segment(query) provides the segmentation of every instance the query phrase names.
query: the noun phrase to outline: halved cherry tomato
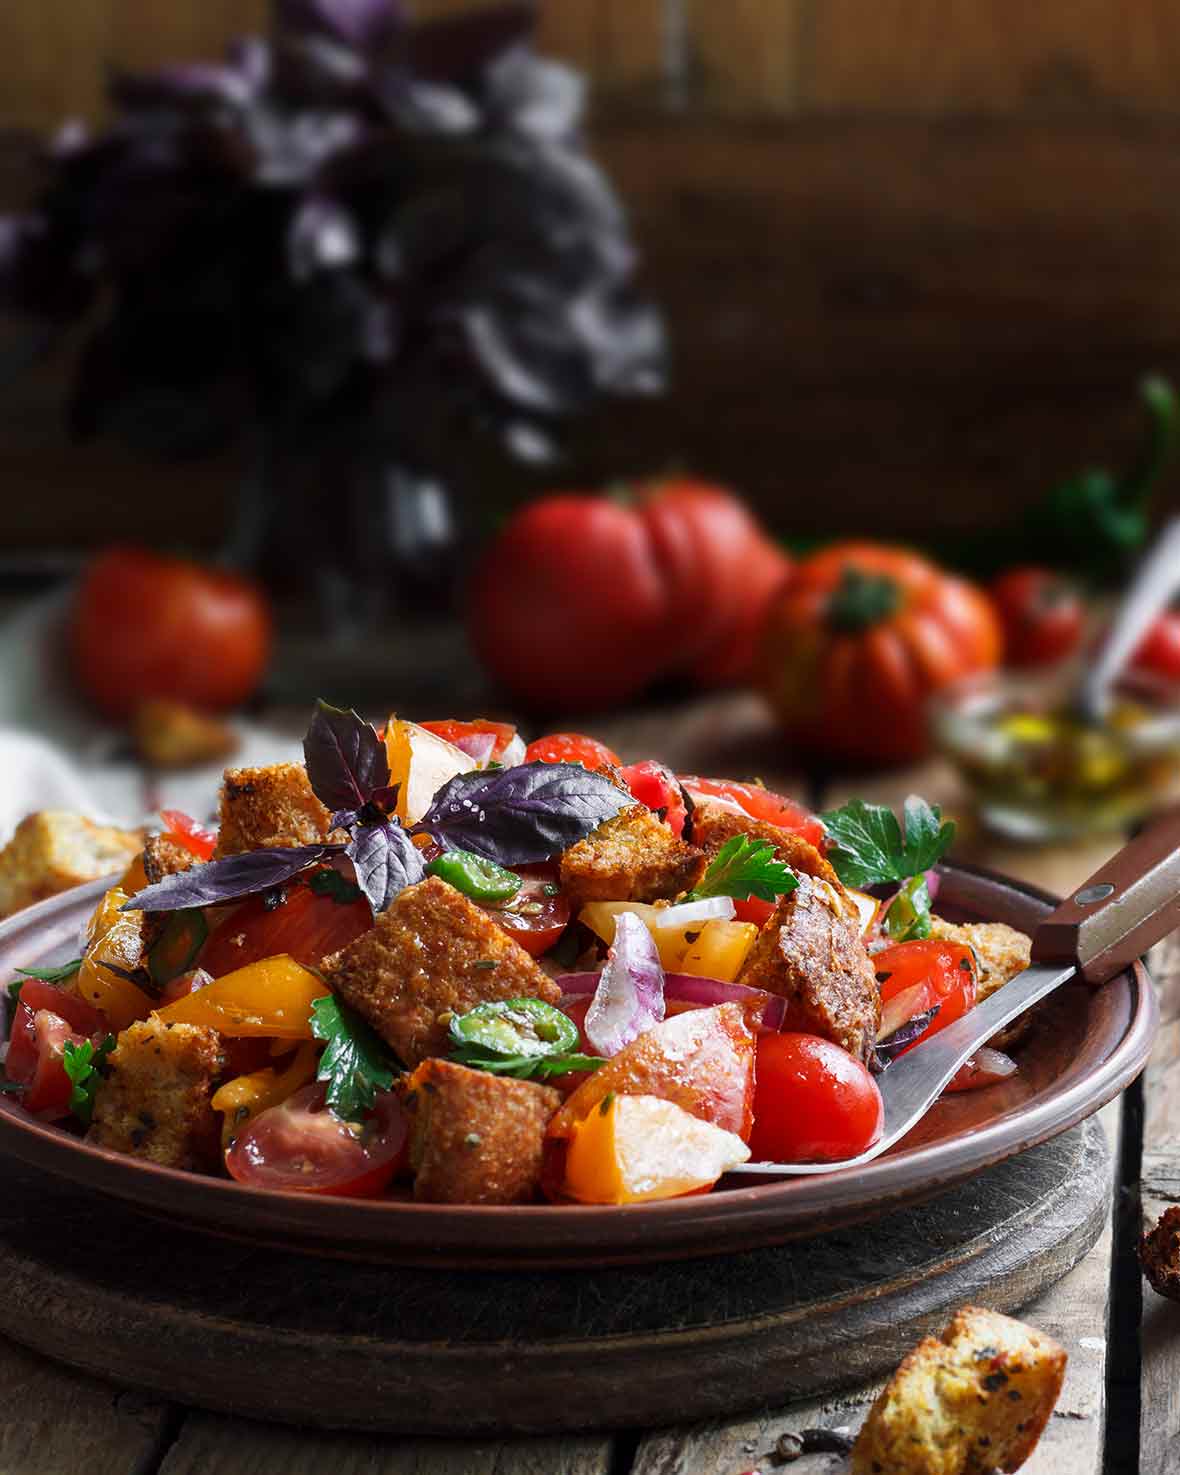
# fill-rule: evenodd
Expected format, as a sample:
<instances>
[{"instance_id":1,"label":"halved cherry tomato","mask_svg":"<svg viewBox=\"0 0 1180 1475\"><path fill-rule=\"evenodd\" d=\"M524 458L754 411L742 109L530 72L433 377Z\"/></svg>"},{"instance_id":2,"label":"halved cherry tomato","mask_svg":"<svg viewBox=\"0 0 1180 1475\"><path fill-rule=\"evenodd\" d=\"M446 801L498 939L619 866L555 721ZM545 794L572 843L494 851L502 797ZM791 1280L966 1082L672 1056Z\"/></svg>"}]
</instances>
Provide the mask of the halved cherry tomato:
<instances>
[{"instance_id":1,"label":"halved cherry tomato","mask_svg":"<svg viewBox=\"0 0 1180 1475\"><path fill-rule=\"evenodd\" d=\"M354 1133L355 1124L342 1122L325 1105L325 1086L314 1082L254 1118L226 1152L226 1168L236 1181L261 1188L344 1196L373 1197L381 1193L404 1163L408 1150L408 1122L395 1093L381 1092L373 1111Z\"/></svg>"},{"instance_id":2,"label":"halved cherry tomato","mask_svg":"<svg viewBox=\"0 0 1180 1475\"><path fill-rule=\"evenodd\" d=\"M1003 1052L984 1046L968 1059L944 1089L948 1093L982 1088L1006 1079L1018 1070L1017 1062Z\"/></svg>"},{"instance_id":3,"label":"halved cherry tomato","mask_svg":"<svg viewBox=\"0 0 1180 1475\"><path fill-rule=\"evenodd\" d=\"M44 980L29 978L23 982L19 991L19 1001L33 1011L48 1009L65 1019L74 1030L85 1036L108 1033L108 1022L103 1012L75 994Z\"/></svg>"},{"instance_id":4,"label":"halved cherry tomato","mask_svg":"<svg viewBox=\"0 0 1180 1475\"><path fill-rule=\"evenodd\" d=\"M1180 680L1180 611L1172 610L1161 615L1149 629L1134 658L1133 664L1136 669L1149 671L1171 680Z\"/></svg>"},{"instance_id":5,"label":"halved cherry tomato","mask_svg":"<svg viewBox=\"0 0 1180 1475\"><path fill-rule=\"evenodd\" d=\"M939 1004L939 1011L926 1029L907 1050L953 1023L975 1004L977 991L977 964L972 948L933 939L924 939L899 944L877 951L872 958L883 1004L904 990L925 983L930 1002Z\"/></svg>"},{"instance_id":6,"label":"halved cherry tomato","mask_svg":"<svg viewBox=\"0 0 1180 1475\"><path fill-rule=\"evenodd\" d=\"M872 1146L883 1128L883 1106L877 1085L863 1064L833 1042L817 1036L790 1032L759 1035L757 1042L753 1129L750 1138L751 1160L771 1162L824 1162L854 1156Z\"/></svg>"},{"instance_id":7,"label":"halved cherry tomato","mask_svg":"<svg viewBox=\"0 0 1180 1475\"><path fill-rule=\"evenodd\" d=\"M283 900L270 907L262 896L252 897L220 923L203 946L197 960L201 967L216 978L261 959L285 953L308 967L315 967L328 955L344 947L373 926L372 912L365 898L340 903L330 894L315 891L314 872L311 878L287 886Z\"/></svg>"},{"instance_id":8,"label":"halved cherry tomato","mask_svg":"<svg viewBox=\"0 0 1180 1475\"><path fill-rule=\"evenodd\" d=\"M167 836L188 850L203 862L212 858L217 842L217 833L201 824L183 811L174 809L160 810L161 818L165 823Z\"/></svg>"},{"instance_id":9,"label":"halved cherry tomato","mask_svg":"<svg viewBox=\"0 0 1180 1475\"><path fill-rule=\"evenodd\" d=\"M491 760L497 762L501 760L506 750L516 737L517 729L513 724L483 719L468 721L447 719L423 722L419 725L455 746L466 749L463 740L487 734L494 736L495 742L491 752Z\"/></svg>"},{"instance_id":10,"label":"halved cherry tomato","mask_svg":"<svg viewBox=\"0 0 1180 1475\"><path fill-rule=\"evenodd\" d=\"M521 889L505 903L487 904L483 907L503 930L534 957L542 955L558 942L570 920L571 910L568 901L557 885L554 867L516 867L523 878Z\"/></svg>"},{"instance_id":11,"label":"halved cherry tomato","mask_svg":"<svg viewBox=\"0 0 1180 1475\"><path fill-rule=\"evenodd\" d=\"M635 799L657 813L661 813L665 822L677 836L682 835L687 815L687 811L682 791L674 773L664 765L654 760L645 760L620 769L620 775Z\"/></svg>"},{"instance_id":12,"label":"halved cherry tomato","mask_svg":"<svg viewBox=\"0 0 1180 1475\"><path fill-rule=\"evenodd\" d=\"M524 762L579 763L591 771L621 766L621 758L597 739L579 733L557 733L540 738L529 744L525 751Z\"/></svg>"},{"instance_id":13,"label":"halved cherry tomato","mask_svg":"<svg viewBox=\"0 0 1180 1475\"><path fill-rule=\"evenodd\" d=\"M22 1010L31 1015L31 1029L23 1016L18 1019L18 1026L32 1053L30 1061L24 1045L15 1050L11 1049L5 1065L10 1078L25 1082L25 1089L20 1098L22 1105L32 1114L51 1119L68 1115L72 1085L63 1065L65 1043L82 1044L87 1037L72 1028L66 1019L48 1009L38 1009L34 1014L22 1003Z\"/></svg>"},{"instance_id":14,"label":"halved cherry tomato","mask_svg":"<svg viewBox=\"0 0 1180 1475\"><path fill-rule=\"evenodd\" d=\"M1076 584L1056 571L1035 567L1020 567L1009 570L994 581L989 591L1003 627L1005 663L1013 667L1028 668L1054 664L1072 652L1082 640L1086 617L1084 600Z\"/></svg>"},{"instance_id":15,"label":"halved cherry tomato","mask_svg":"<svg viewBox=\"0 0 1180 1475\"><path fill-rule=\"evenodd\" d=\"M680 780L691 797L719 798L732 800L747 814L798 835L822 851L826 845L826 834L821 820L802 805L757 784L687 775L681 775Z\"/></svg>"}]
</instances>

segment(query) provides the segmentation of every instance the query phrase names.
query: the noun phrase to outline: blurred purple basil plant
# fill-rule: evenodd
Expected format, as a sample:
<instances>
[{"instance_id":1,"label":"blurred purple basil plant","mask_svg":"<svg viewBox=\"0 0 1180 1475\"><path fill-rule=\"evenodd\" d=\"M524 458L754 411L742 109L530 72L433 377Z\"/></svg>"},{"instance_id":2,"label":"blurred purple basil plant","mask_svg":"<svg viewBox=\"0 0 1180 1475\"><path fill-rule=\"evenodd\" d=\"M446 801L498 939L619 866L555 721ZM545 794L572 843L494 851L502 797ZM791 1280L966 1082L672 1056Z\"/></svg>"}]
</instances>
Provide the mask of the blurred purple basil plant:
<instances>
[{"instance_id":1,"label":"blurred purple basil plant","mask_svg":"<svg viewBox=\"0 0 1180 1475\"><path fill-rule=\"evenodd\" d=\"M86 326L69 404L69 424L80 438L109 432L158 455L200 456L251 428L259 451L255 491L243 499L236 551L245 562L273 549L281 506L295 495L275 466L284 459L321 467L329 484L303 489L340 523L342 501L354 501L351 548L338 551L342 567L373 554L374 515L392 544L442 534L434 472L459 441L493 439L516 458L543 460L559 450L561 426L601 396L654 393L664 384L664 339L659 315L634 287L636 255L619 201L583 146L581 78L532 52L533 6L517 5L412 27L394 0L276 0L271 37L240 41L221 64L189 64L110 80L118 121L97 137L75 124L64 126L46 155L47 181L34 210L0 221L0 306L39 318L47 348L84 317ZM425 495L425 528L412 500Z\"/></svg>"}]
</instances>

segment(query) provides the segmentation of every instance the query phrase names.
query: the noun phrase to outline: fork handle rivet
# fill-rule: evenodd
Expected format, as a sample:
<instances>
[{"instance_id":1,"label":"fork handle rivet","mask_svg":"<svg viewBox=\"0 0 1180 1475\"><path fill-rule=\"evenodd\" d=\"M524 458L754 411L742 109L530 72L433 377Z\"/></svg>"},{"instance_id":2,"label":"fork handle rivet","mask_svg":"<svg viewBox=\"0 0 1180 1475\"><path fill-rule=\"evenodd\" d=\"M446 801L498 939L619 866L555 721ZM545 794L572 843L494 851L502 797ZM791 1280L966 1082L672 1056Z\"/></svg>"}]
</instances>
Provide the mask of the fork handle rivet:
<instances>
[{"instance_id":1,"label":"fork handle rivet","mask_svg":"<svg viewBox=\"0 0 1180 1475\"><path fill-rule=\"evenodd\" d=\"M1115 885L1108 883L1102 883L1084 888L1075 895L1074 900L1076 904L1084 906L1090 905L1105 899L1115 892Z\"/></svg>"}]
</instances>

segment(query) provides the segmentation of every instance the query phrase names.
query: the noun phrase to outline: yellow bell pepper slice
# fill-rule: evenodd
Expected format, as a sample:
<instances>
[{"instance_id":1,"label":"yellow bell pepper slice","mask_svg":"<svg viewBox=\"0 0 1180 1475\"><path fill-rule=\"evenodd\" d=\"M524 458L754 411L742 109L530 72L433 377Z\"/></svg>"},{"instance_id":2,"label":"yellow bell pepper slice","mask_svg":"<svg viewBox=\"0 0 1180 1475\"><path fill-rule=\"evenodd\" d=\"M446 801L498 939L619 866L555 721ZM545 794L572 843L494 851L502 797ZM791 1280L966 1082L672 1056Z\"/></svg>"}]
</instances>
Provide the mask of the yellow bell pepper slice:
<instances>
[{"instance_id":1,"label":"yellow bell pepper slice","mask_svg":"<svg viewBox=\"0 0 1180 1475\"><path fill-rule=\"evenodd\" d=\"M119 888L130 897L147 886L147 879L144 864L143 852L140 852L129 864L118 883Z\"/></svg>"},{"instance_id":2,"label":"yellow bell pepper slice","mask_svg":"<svg viewBox=\"0 0 1180 1475\"><path fill-rule=\"evenodd\" d=\"M300 1040L313 1038L310 1022L311 1002L330 992L321 978L286 954L261 960L234 971L158 1011L158 1017L165 1023L180 1022L210 1026L227 1035L275 1037Z\"/></svg>"},{"instance_id":3,"label":"yellow bell pepper slice","mask_svg":"<svg viewBox=\"0 0 1180 1475\"><path fill-rule=\"evenodd\" d=\"M696 976L712 978L725 982L734 982L760 930L754 923L720 920L710 920L704 924L695 942L690 943L677 971Z\"/></svg>"},{"instance_id":4,"label":"yellow bell pepper slice","mask_svg":"<svg viewBox=\"0 0 1180 1475\"><path fill-rule=\"evenodd\" d=\"M222 1133L222 1147L226 1150L249 1121L266 1109L280 1104L315 1078L318 1061L318 1048L312 1041L300 1045L292 1058L281 1072L269 1067L232 1079L221 1086L211 1099L214 1110L224 1113Z\"/></svg>"},{"instance_id":5,"label":"yellow bell pepper slice","mask_svg":"<svg viewBox=\"0 0 1180 1475\"><path fill-rule=\"evenodd\" d=\"M427 811L436 792L451 779L474 768L476 763L468 754L426 729L391 715L386 726L385 743L390 769L390 784L399 786L395 812L403 825L415 824Z\"/></svg>"},{"instance_id":6,"label":"yellow bell pepper slice","mask_svg":"<svg viewBox=\"0 0 1180 1475\"><path fill-rule=\"evenodd\" d=\"M143 963L142 913L121 913L120 908L128 899L127 893L117 885L104 894L88 924L83 958L75 986L79 996L104 1012L112 1031L120 1033L133 1023L147 1018L155 1005L153 999L134 983L104 965L131 972Z\"/></svg>"},{"instance_id":7,"label":"yellow bell pepper slice","mask_svg":"<svg viewBox=\"0 0 1180 1475\"><path fill-rule=\"evenodd\" d=\"M709 898L704 900L664 906L623 901L592 902L583 907L578 919L609 944L613 944L616 918L620 912L629 911L638 915L651 932L663 968L668 972L688 971L682 965L688 950L709 920L725 920L733 917L733 901L729 898Z\"/></svg>"}]
</instances>

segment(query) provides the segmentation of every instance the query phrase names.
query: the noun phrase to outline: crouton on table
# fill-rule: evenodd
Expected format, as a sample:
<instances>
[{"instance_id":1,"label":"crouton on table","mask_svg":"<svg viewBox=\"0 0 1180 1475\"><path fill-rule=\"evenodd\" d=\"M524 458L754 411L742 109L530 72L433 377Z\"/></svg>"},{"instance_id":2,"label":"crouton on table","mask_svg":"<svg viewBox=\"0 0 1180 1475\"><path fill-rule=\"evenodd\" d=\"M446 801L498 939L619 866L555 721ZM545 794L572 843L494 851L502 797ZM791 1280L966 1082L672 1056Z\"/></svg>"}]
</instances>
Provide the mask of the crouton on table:
<instances>
[{"instance_id":1,"label":"crouton on table","mask_svg":"<svg viewBox=\"0 0 1180 1475\"><path fill-rule=\"evenodd\" d=\"M1034 1450L1060 1394L1067 1358L1064 1349L1051 1338L1018 1321L990 1310L969 1306L960 1310L939 1338L927 1337L907 1356L875 1402L854 1446L851 1475L990 1475L991 1471L1016 1472Z\"/></svg>"},{"instance_id":2,"label":"crouton on table","mask_svg":"<svg viewBox=\"0 0 1180 1475\"><path fill-rule=\"evenodd\" d=\"M413 1121L410 1151L416 1200L443 1203L521 1203L535 1198L540 1186L545 1127L562 1100L559 1091L538 1083L497 1076L441 1059L429 1059L417 1067L404 1086L404 1101Z\"/></svg>"},{"instance_id":3,"label":"crouton on table","mask_svg":"<svg viewBox=\"0 0 1180 1475\"><path fill-rule=\"evenodd\" d=\"M638 805L626 809L597 827L592 833L563 853L560 864L560 880L575 913L588 902L632 900L640 903L673 898L695 886L705 869L706 859L703 851L680 840L646 806Z\"/></svg>"},{"instance_id":4,"label":"crouton on table","mask_svg":"<svg viewBox=\"0 0 1180 1475\"><path fill-rule=\"evenodd\" d=\"M430 877L402 891L373 927L321 965L322 976L345 1001L363 1016L409 1068L430 1056L447 1053L449 1020L485 1002L531 996L556 1005L562 992L524 949L504 932L487 913L439 877Z\"/></svg>"},{"instance_id":5,"label":"crouton on table","mask_svg":"<svg viewBox=\"0 0 1180 1475\"><path fill-rule=\"evenodd\" d=\"M235 752L240 743L236 734L223 720L198 711L182 703L163 699L151 699L140 704L132 715L131 730L137 751L145 763L161 769L178 769L226 760Z\"/></svg>"},{"instance_id":6,"label":"crouton on table","mask_svg":"<svg viewBox=\"0 0 1180 1475\"><path fill-rule=\"evenodd\" d=\"M143 833L98 825L79 814L63 811L38 811L23 818L7 845L0 852L0 918L80 884L122 871L133 861L143 844Z\"/></svg>"},{"instance_id":7,"label":"crouton on table","mask_svg":"<svg viewBox=\"0 0 1180 1475\"><path fill-rule=\"evenodd\" d=\"M319 843L327 838L330 830L330 813L314 794L305 767L297 763L280 763L262 767L225 769L220 798L220 825L216 858L262 848L299 846Z\"/></svg>"},{"instance_id":8,"label":"crouton on table","mask_svg":"<svg viewBox=\"0 0 1180 1475\"><path fill-rule=\"evenodd\" d=\"M729 840L741 834L757 841L766 841L774 846L776 858L797 872L835 883L838 877L829 862L812 844L798 835L765 821L737 812L725 805L698 800L693 811L693 843L704 850L710 861Z\"/></svg>"},{"instance_id":9,"label":"crouton on table","mask_svg":"<svg viewBox=\"0 0 1180 1475\"><path fill-rule=\"evenodd\" d=\"M218 1031L206 1026L181 1023L167 1024L154 1017L134 1024L122 1032L108 1060L109 1074L96 1089L93 1119L86 1138L94 1144L170 1167L200 1171L215 1168L219 1157L220 1126L211 1104L216 1079L224 1064Z\"/></svg>"},{"instance_id":10,"label":"crouton on table","mask_svg":"<svg viewBox=\"0 0 1180 1475\"><path fill-rule=\"evenodd\" d=\"M873 966L862 939L860 914L841 886L801 874L798 887L783 897L760 933L737 978L738 983L782 996L788 1001L783 1029L805 1031L830 1039L860 1059L867 1059L873 1049L880 1018L880 996Z\"/></svg>"},{"instance_id":11,"label":"crouton on table","mask_svg":"<svg viewBox=\"0 0 1180 1475\"><path fill-rule=\"evenodd\" d=\"M1180 1301L1180 1206L1173 1205L1166 1210L1152 1229L1140 1238L1138 1253L1143 1273L1157 1294L1175 1301Z\"/></svg>"}]
</instances>

